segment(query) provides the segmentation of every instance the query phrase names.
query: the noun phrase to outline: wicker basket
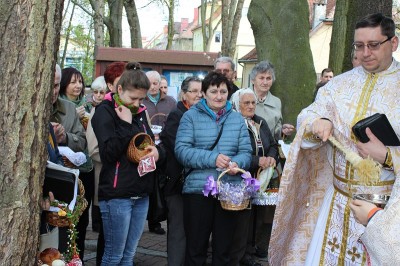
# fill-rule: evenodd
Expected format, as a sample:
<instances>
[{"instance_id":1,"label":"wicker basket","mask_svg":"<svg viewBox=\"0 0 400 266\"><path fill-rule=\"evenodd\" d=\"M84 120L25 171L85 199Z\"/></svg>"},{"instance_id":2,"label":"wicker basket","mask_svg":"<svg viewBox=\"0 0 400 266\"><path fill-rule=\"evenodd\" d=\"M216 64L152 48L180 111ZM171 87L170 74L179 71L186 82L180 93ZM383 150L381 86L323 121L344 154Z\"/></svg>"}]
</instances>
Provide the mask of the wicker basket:
<instances>
[{"instance_id":1,"label":"wicker basket","mask_svg":"<svg viewBox=\"0 0 400 266\"><path fill-rule=\"evenodd\" d=\"M225 201L220 199L220 203L222 208L226 210L238 211L246 209L249 205L250 201L250 198L246 199L241 200L239 204L235 204L235 203L229 201ZM225 175L226 173L230 171L230 169L228 169L224 171L218 176L217 183L218 190L220 188L221 184L221 177ZM244 173L246 173L246 171L242 169L238 168L236 168L239 172Z\"/></svg>"},{"instance_id":2,"label":"wicker basket","mask_svg":"<svg viewBox=\"0 0 400 266\"><path fill-rule=\"evenodd\" d=\"M281 172L276 166L273 170L277 173L278 177L278 178L275 179L271 179L269 184L266 190L264 191L258 191L254 196L252 200L252 204L254 205L267 206L272 206L277 204L278 198L279 185L281 176ZM271 183L272 180L276 180L279 184L276 186L272 186ZM257 180L259 177L259 175L261 171L260 167L257 173Z\"/></svg>"},{"instance_id":3,"label":"wicker basket","mask_svg":"<svg viewBox=\"0 0 400 266\"><path fill-rule=\"evenodd\" d=\"M149 134L143 133L139 133L134 136L131 140L128 147L127 152L127 157L131 162L138 163L142 157L149 153L149 151L144 148L139 148L142 146L154 146L154 143L152 139ZM137 141L138 137L144 138L143 139L139 144L137 144L138 140Z\"/></svg>"},{"instance_id":4,"label":"wicker basket","mask_svg":"<svg viewBox=\"0 0 400 266\"><path fill-rule=\"evenodd\" d=\"M46 220L50 225L58 227L70 227L71 223L70 219L67 218L67 216L60 216L59 217L58 212L47 212L46 216ZM79 191L78 202L75 204L81 204L81 207L79 215L80 216L86 208L88 204L85 198L84 199L85 191L82 181L78 178L78 187Z\"/></svg>"},{"instance_id":5,"label":"wicker basket","mask_svg":"<svg viewBox=\"0 0 400 266\"><path fill-rule=\"evenodd\" d=\"M150 119L151 125L158 125L163 127L163 129L167 118L167 115L163 113L157 113L153 115Z\"/></svg>"}]
</instances>

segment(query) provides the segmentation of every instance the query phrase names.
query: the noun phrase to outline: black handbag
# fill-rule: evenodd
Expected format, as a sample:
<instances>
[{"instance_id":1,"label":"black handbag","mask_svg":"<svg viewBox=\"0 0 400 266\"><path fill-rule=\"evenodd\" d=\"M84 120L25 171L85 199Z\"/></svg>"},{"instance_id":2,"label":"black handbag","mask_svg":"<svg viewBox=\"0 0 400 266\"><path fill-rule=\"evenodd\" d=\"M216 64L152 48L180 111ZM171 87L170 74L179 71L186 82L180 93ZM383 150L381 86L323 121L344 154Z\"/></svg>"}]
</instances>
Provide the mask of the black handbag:
<instances>
[{"instance_id":1,"label":"black handbag","mask_svg":"<svg viewBox=\"0 0 400 266\"><path fill-rule=\"evenodd\" d=\"M376 114L358 121L352 128L352 130L357 139L363 143L365 143L369 141L365 131L368 126L374 135L386 146L400 146L400 142L395 132L387 118L385 114L376 113Z\"/></svg>"},{"instance_id":2,"label":"black handbag","mask_svg":"<svg viewBox=\"0 0 400 266\"><path fill-rule=\"evenodd\" d=\"M149 206L147 218L150 221L155 222L159 222L163 221L167 219L167 209L165 199L163 192L163 187L165 186L166 178L165 174L161 173L160 171L156 170L153 191L150 195L149 198Z\"/></svg>"}]
</instances>

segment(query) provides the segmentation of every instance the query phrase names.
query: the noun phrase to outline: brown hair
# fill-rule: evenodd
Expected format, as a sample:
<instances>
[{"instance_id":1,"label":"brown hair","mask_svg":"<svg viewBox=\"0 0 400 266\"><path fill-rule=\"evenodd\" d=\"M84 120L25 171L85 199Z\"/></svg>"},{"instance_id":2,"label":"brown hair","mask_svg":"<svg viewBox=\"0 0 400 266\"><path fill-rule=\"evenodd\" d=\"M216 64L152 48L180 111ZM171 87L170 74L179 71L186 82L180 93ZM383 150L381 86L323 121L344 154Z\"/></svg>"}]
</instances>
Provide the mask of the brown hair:
<instances>
[{"instance_id":1,"label":"brown hair","mask_svg":"<svg viewBox=\"0 0 400 266\"><path fill-rule=\"evenodd\" d=\"M122 74L117 86L119 85L121 86L123 91L127 90L138 89L143 89L148 90L150 87L150 82L145 73L141 70L141 66L140 63L135 62L131 62L126 65L125 70Z\"/></svg>"}]
</instances>

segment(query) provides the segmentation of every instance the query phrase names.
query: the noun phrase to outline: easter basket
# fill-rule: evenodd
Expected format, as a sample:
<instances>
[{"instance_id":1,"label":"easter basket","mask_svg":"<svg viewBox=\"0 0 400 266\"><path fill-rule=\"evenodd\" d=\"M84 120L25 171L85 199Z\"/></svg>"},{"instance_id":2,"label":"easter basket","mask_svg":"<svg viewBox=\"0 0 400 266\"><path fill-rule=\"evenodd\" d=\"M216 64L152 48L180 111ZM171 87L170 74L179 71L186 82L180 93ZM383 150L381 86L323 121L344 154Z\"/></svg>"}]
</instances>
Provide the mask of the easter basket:
<instances>
[{"instance_id":1,"label":"easter basket","mask_svg":"<svg viewBox=\"0 0 400 266\"><path fill-rule=\"evenodd\" d=\"M281 176L281 171L276 167L271 167L263 170L259 167L257 174L257 179L260 183L260 190L253 195L252 204L257 205L276 205L278 198L279 185ZM272 178L275 174L276 178Z\"/></svg>"},{"instance_id":2,"label":"easter basket","mask_svg":"<svg viewBox=\"0 0 400 266\"><path fill-rule=\"evenodd\" d=\"M222 208L226 210L237 211L243 210L247 208L250 204L250 200L256 190L258 189L256 180L251 177L250 173L242 169L238 168L236 169L242 173L242 178L241 182L237 183L225 182L220 179L231 169L224 170L218 177L217 184L218 198L220 202Z\"/></svg>"},{"instance_id":3,"label":"easter basket","mask_svg":"<svg viewBox=\"0 0 400 266\"><path fill-rule=\"evenodd\" d=\"M149 151L145 148L148 146L154 146L154 143L150 135L149 135L145 133L137 133L131 140L128 147L127 152L127 157L131 162L138 163L142 157L149 153Z\"/></svg>"},{"instance_id":4,"label":"easter basket","mask_svg":"<svg viewBox=\"0 0 400 266\"><path fill-rule=\"evenodd\" d=\"M73 222L73 221L70 216L75 216L79 217L83 212L86 208L88 204L85 198L84 197L85 192L84 187L82 182L79 178L78 185L79 193L77 199L77 203L72 213L67 213L65 210L69 207L65 207L64 204L61 206L56 203L56 207L60 207L60 211L58 212L47 212L46 216L46 220L50 225L58 227L70 227Z\"/></svg>"}]
</instances>

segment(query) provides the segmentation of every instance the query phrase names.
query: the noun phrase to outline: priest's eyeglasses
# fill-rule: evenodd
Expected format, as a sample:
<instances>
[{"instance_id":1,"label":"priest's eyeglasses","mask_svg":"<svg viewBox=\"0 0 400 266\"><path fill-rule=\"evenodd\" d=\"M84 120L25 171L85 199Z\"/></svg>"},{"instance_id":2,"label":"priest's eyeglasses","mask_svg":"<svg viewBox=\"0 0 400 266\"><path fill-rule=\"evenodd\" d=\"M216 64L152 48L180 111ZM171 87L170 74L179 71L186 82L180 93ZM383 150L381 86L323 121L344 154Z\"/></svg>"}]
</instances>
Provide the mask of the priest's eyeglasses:
<instances>
[{"instance_id":1,"label":"priest's eyeglasses","mask_svg":"<svg viewBox=\"0 0 400 266\"><path fill-rule=\"evenodd\" d=\"M390 40L394 37L392 36L393 37L389 37L385 40L381 42L377 41L373 42L368 42L370 43L365 44L361 42L355 42L353 43L353 47L355 51L362 51L366 48L364 47L367 46L369 50L377 50L379 49L381 45Z\"/></svg>"}]
</instances>

